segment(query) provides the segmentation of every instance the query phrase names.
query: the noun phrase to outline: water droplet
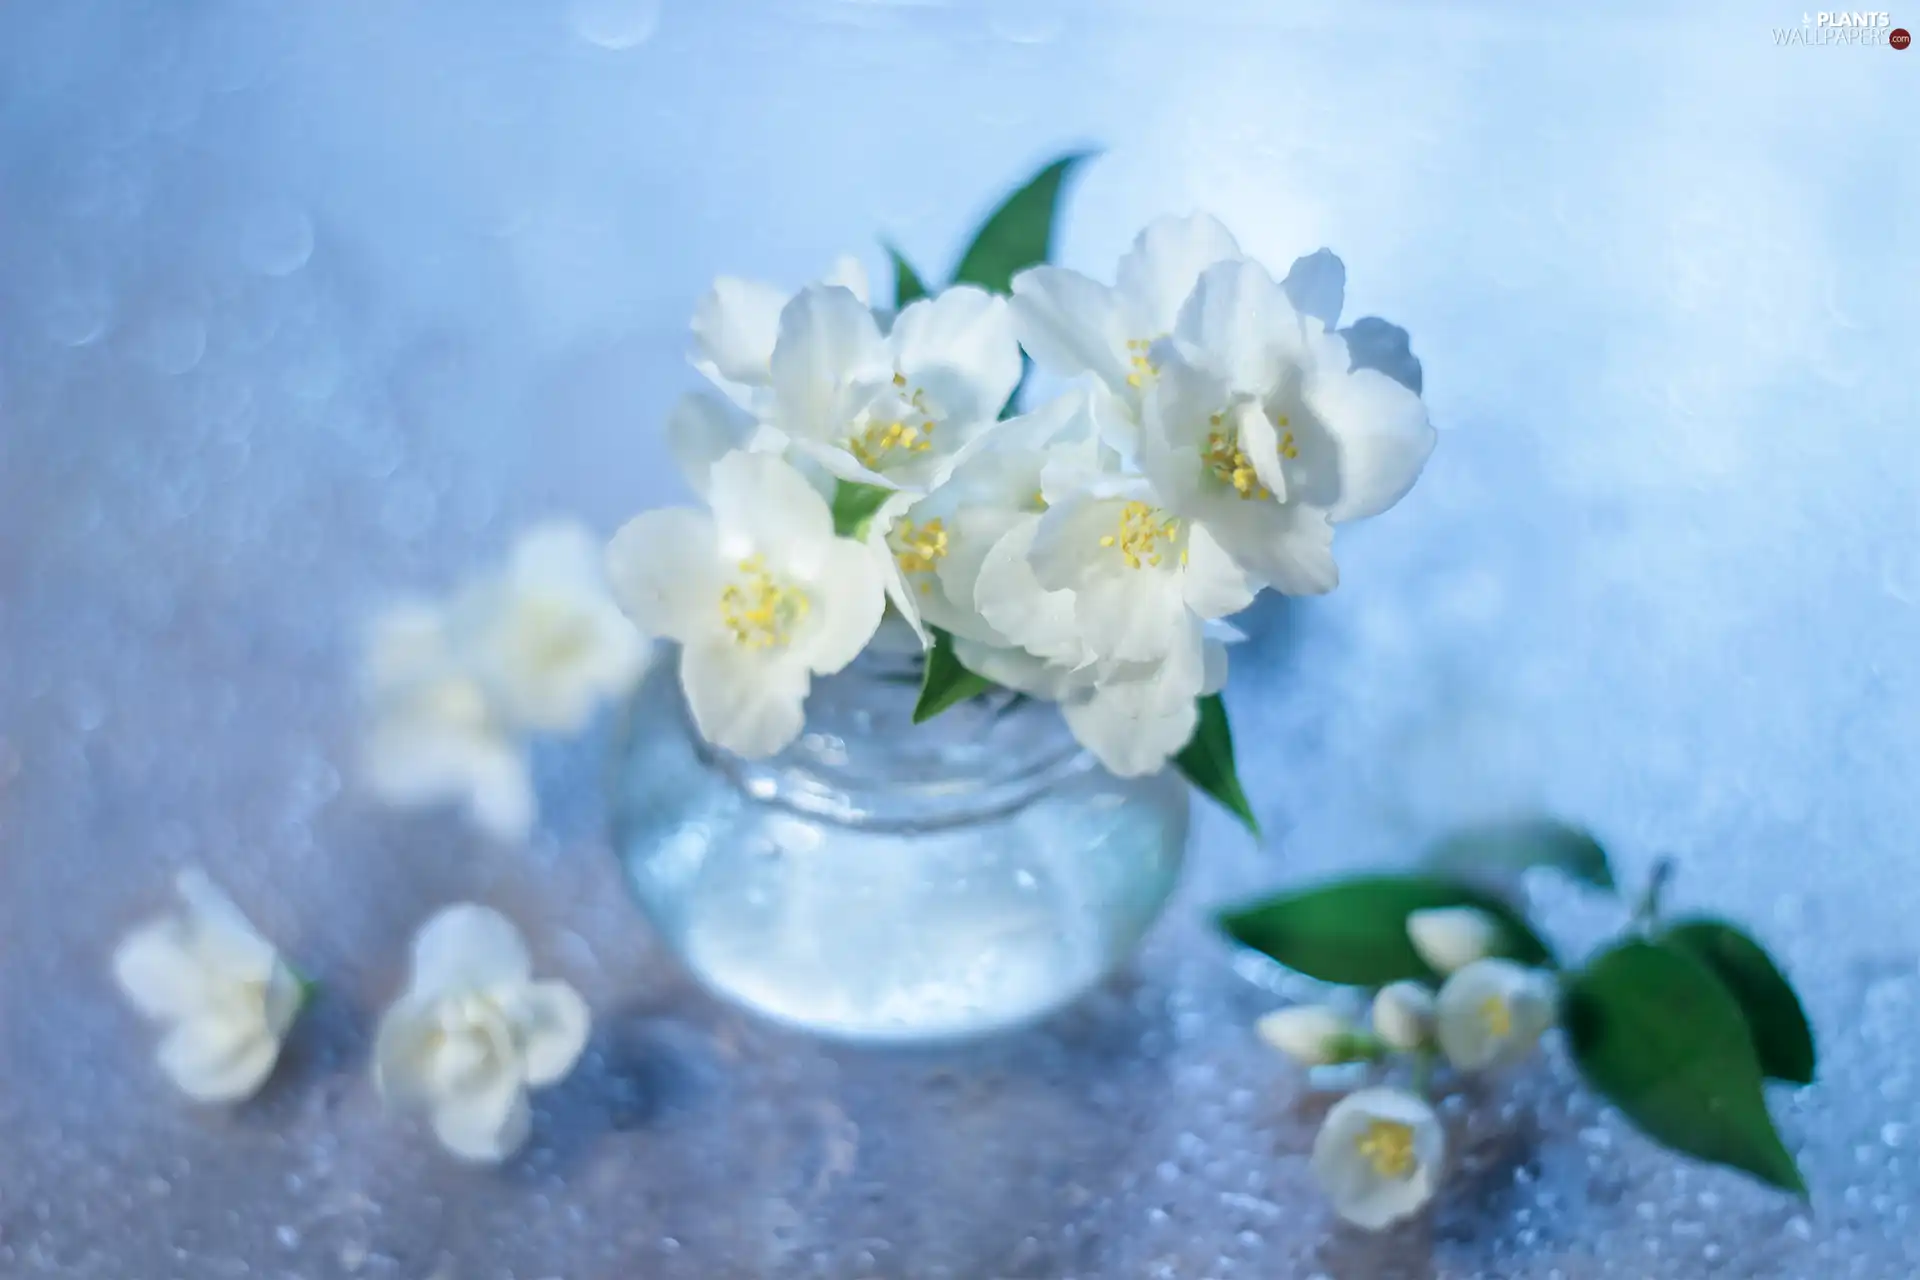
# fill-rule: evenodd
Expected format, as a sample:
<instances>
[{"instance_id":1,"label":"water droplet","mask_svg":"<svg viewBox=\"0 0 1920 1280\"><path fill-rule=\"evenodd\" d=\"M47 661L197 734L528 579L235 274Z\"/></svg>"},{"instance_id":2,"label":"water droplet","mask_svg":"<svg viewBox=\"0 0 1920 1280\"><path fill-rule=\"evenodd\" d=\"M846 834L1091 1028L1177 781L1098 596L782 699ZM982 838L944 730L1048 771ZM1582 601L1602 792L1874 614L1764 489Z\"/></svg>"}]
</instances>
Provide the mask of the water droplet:
<instances>
[{"instance_id":1,"label":"water droplet","mask_svg":"<svg viewBox=\"0 0 1920 1280\"><path fill-rule=\"evenodd\" d=\"M660 10L659 0L570 0L567 11L569 25L577 36L595 45L612 50L626 50L647 41L657 27Z\"/></svg>"},{"instance_id":2,"label":"water droplet","mask_svg":"<svg viewBox=\"0 0 1920 1280\"><path fill-rule=\"evenodd\" d=\"M243 265L256 273L271 277L283 277L296 272L308 262L314 247L313 223L301 207L289 200L269 200L251 209L243 219L238 238L238 252Z\"/></svg>"},{"instance_id":3,"label":"water droplet","mask_svg":"<svg viewBox=\"0 0 1920 1280\"><path fill-rule=\"evenodd\" d=\"M103 282L80 279L66 281L45 295L41 305L43 327L48 337L59 344L72 347L84 346L98 339L107 329L112 312L112 296Z\"/></svg>"},{"instance_id":4,"label":"water droplet","mask_svg":"<svg viewBox=\"0 0 1920 1280\"><path fill-rule=\"evenodd\" d=\"M134 339L134 350L141 360L156 372L169 376L177 376L195 368L206 349L206 327L199 316L184 310L163 311L149 318Z\"/></svg>"}]
</instances>

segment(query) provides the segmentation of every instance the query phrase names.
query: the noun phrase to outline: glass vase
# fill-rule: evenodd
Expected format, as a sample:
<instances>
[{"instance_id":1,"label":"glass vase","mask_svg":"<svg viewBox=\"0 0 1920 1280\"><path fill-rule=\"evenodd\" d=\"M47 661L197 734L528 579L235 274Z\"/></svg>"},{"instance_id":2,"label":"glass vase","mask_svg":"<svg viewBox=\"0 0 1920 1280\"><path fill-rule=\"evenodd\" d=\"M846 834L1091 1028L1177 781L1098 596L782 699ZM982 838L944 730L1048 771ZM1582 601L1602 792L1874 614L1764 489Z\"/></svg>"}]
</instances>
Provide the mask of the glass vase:
<instances>
[{"instance_id":1,"label":"glass vase","mask_svg":"<svg viewBox=\"0 0 1920 1280\"><path fill-rule=\"evenodd\" d=\"M616 846L637 901L674 952L708 989L767 1018L825 1036L864 1042L927 1043L974 1037L1030 1023L1073 1001L1126 961L1175 888L1188 826L1188 788L1172 769L1146 778L1116 779L1074 743L1055 707L998 689L915 726L911 719L920 679L918 649L877 643L845 671L814 681L803 737L776 757L751 762L709 746L695 732L677 685L677 654L665 652L637 694L616 746L613 812Z\"/></svg>"}]
</instances>

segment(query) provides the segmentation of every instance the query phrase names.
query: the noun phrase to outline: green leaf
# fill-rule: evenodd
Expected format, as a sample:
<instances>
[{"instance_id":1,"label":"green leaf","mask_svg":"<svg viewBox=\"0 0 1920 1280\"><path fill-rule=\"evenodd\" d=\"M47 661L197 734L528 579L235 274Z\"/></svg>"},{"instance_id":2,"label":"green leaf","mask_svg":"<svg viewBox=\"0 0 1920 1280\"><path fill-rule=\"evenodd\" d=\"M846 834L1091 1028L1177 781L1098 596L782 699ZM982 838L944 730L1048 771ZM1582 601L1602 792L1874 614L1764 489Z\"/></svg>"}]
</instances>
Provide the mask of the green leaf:
<instances>
[{"instance_id":1,"label":"green leaf","mask_svg":"<svg viewBox=\"0 0 1920 1280\"><path fill-rule=\"evenodd\" d=\"M1554 967L1551 950L1508 902L1465 881L1427 873L1368 875L1329 882L1262 901L1223 914L1219 923L1229 936L1306 975L1337 984L1376 987L1407 979L1434 982L1441 977L1421 958L1407 934L1407 919L1414 911L1461 906L1475 907L1498 920L1503 934L1493 953L1533 966Z\"/></svg>"},{"instance_id":2,"label":"green leaf","mask_svg":"<svg viewBox=\"0 0 1920 1280\"><path fill-rule=\"evenodd\" d=\"M1198 719L1194 733L1187 744L1174 758L1174 764L1193 786L1215 799L1242 822L1257 838L1260 834L1259 825L1238 779L1229 721L1221 698L1216 694L1197 699Z\"/></svg>"},{"instance_id":3,"label":"green leaf","mask_svg":"<svg viewBox=\"0 0 1920 1280\"><path fill-rule=\"evenodd\" d=\"M1519 872L1534 867L1550 867L1593 887L1613 892L1618 889L1604 848L1587 831L1552 818L1540 817L1493 822L1466 828L1443 839L1427 856L1429 865L1452 871L1494 870Z\"/></svg>"},{"instance_id":4,"label":"green leaf","mask_svg":"<svg viewBox=\"0 0 1920 1280\"><path fill-rule=\"evenodd\" d=\"M1573 1058L1588 1083L1622 1111L1645 1135L1688 1156L1742 1170L1772 1185L1805 1196L1805 1184L1790 1153L1784 1147L1766 1109L1760 1064L1739 1005L1713 972L1679 949L1630 939L1601 954L1565 985L1563 1017Z\"/></svg>"},{"instance_id":5,"label":"green leaf","mask_svg":"<svg viewBox=\"0 0 1920 1280\"><path fill-rule=\"evenodd\" d=\"M895 275L895 309L903 309L915 300L928 296L928 291L918 274L896 247L886 243L885 248L893 267Z\"/></svg>"},{"instance_id":6,"label":"green leaf","mask_svg":"<svg viewBox=\"0 0 1920 1280\"><path fill-rule=\"evenodd\" d=\"M1796 1084L1812 1084L1816 1070L1816 1051L1812 1030L1794 989L1760 943L1727 922L1704 918L1682 921L1661 932L1657 940L1663 945L1683 951L1712 971L1734 998L1743 1013L1764 1076Z\"/></svg>"},{"instance_id":7,"label":"green leaf","mask_svg":"<svg viewBox=\"0 0 1920 1280\"><path fill-rule=\"evenodd\" d=\"M1011 195L984 221L956 270L954 284L973 284L997 293L1009 293L1011 279L1018 271L1048 260L1059 193L1066 176L1093 153L1069 153L1052 162Z\"/></svg>"},{"instance_id":8,"label":"green leaf","mask_svg":"<svg viewBox=\"0 0 1920 1280\"><path fill-rule=\"evenodd\" d=\"M889 490L876 486L841 480L836 483L831 507L836 535L843 537L864 538L866 526L878 509L893 494Z\"/></svg>"},{"instance_id":9,"label":"green leaf","mask_svg":"<svg viewBox=\"0 0 1920 1280\"><path fill-rule=\"evenodd\" d=\"M938 628L928 628L934 640L933 646L926 654L921 690L912 718L915 724L923 723L958 703L977 696L993 688L992 682L963 666L955 655L952 635Z\"/></svg>"}]
</instances>

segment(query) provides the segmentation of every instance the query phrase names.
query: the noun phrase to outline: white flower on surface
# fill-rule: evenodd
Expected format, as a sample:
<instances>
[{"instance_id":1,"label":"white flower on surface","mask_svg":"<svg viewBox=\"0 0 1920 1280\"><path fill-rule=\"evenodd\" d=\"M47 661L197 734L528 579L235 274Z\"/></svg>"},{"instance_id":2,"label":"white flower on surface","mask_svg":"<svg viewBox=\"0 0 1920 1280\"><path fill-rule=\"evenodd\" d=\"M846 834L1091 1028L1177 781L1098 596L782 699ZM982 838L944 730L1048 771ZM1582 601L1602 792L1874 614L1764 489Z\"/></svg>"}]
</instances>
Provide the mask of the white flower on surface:
<instances>
[{"instance_id":1,"label":"white flower on surface","mask_svg":"<svg viewBox=\"0 0 1920 1280\"><path fill-rule=\"evenodd\" d=\"M1548 980L1541 973L1502 959L1484 959L1473 962L1452 975L1442 987L1436 1002L1436 1028L1439 1045L1450 1063L1459 1070L1473 1072L1510 1065L1528 1055L1555 1020L1555 999Z\"/></svg>"},{"instance_id":2,"label":"white flower on surface","mask_svg":"<svg viewBox=\"0 0 1920 1280\"><path fill-rule=\"evenodd\" d=\"M605 552L609 579L620 606L646 631L681 643L679 677L696 725L708 741L744 757L774 754L799 736L812 675L837 672L855 657L875 633L885 608L884 567L866 544L835 536L829 506L794 468L771 454L739 452L724 457L712 470L711 513L677 508L644 512L618 530Z\"/></svg>"},{"instance_id":3,"label":"white flower on surface","mask_svg":"<svg viewBox=\"0 0 1920 1280\"><path fill-rule=\"evenodd\" d=\"M1321 1066L1344 1060L1340 1045L1352 1036L1354 1029L1350 1023L1333 1009L1323 1005L1306 1005L1276 1010L1261 1017L1256 1024L1256 1031L1263 1041L1303 1066Z\"/></svg>"},{"instance_id":4,"label":"white flower on surface","mask_svg":"<svg viewBox=\"0 0 1920 1280\"><path fill-rule=\"evenodd\" d=\"M462 803L476 823L502 841L524 839L537 810L524 751L480 680L459 653L445 611L433 605L415 602L396 606L374 620L369 632L365 662L369 720L360 744L359 768L373 794L386 803L403 807L421 807L452 801Z\"/></svg>"},{"instance_id":5,"label":"white flower on surface","mask_svg":"<svg viewBox=\"0 0 1920 1280\"><path fill-rule=\"evenodd\" d=\"M114 952L112 966L118 984L141 1013L168 1028L156 1055L161 1069L189 1098L206 1103L233 1103L253 1096L272 1072L284 1039L304 999L301 981L231 901L200 871L185 871L175 881L184 910L143 925L125 938Z\"/></svg>"},{"instance_id":6,"label":"white flower on surface","mask_svg":"<svg viewBox=\"0 0 1920 1280\"><path fill-rule=\"evenodd\" d=\"M926 489L940 482L976 436L992 427L1018 382L1022 367L1006 300L971 286L958 286L905 307L884 335L869 308L845 287L811 286L794 297L781 312L777 341L771 356L771 397L766 419L784 435L793 450L811 458L838 478L890 488Z\"/></svg>"},{"instance_id":7,"label":"white flower on surface","mask_svg":"<svg viewBox=\"0 0 1920 1280\"><path fill-rule=\"evenodd\" d=\"M1502 927L1490 914L1475 908L1461 906L1414 911L1409 915L1407 923L1409 938L1415 950L1426 963L1441 974L1450 974L1492 954L1502 939Z\"/></svg>"},{"instance_id":8,"label":"white flower on surface","mask_svg":"<svg viewBox=\"0 0 1920 1280\"><path fill-rule=\"evenodd\" d=\"M481 1162L500 1162L519 1148L530 1130L529 1090L557 1082L569 1072L587 1042L592 1017L578 992L562 981L531 981L531 963L523 941L513 924L495 911L467 902L444 908L424 925L414 939L411 985L381 1018L374 1051L375 1082L384 1099L425 1110L440 1141L459 1158Z\"/></svg>"},{"instance_id":9,"label":"white flower on surface","mask_svg":"<svg viewBox=\"0 0 1920 1280\"><path fill-rule=\"evenodd\" d=\"M792 296L791 292L761 281L722 276L696 306L692 327L695 340L694 366L734 402L749 409L763 403L772 383L771 361L778 335L781 312ZM853 256L841 256L820 283L847 289L863 306L869 303L869 281L864 266Z\"/></svg>"},{"instance_id":10,"label":"white flower on surface","mask_svg":"<svg viewBox=\"0 0 1920 1280\"><path fill-rule=\"evenodd\" d=\"M1440 1121L1428 1103L1413 1094L1390 1088L1367 1088L1343 1098L1329 1112L1316 1139L1311 1156L1312 1171L1340 1217L1369 1231L1379 1231L1420 1211L1434 1196L1445 1155L1445 1136Z\"/></svg>"},{"instance_id":11,"label":"white flower on surface","mask_svg":"<svg viewBox=\"0 0 1920 1280\"><path fill-rule=\"evenodd\" d=\"M1433 1039L1435 1023L1435 1003L1433 994L1426 988L1409 980L1390 984L1379 991L1372 1005L1371 1022L1375 1032L1388 1047L1403 1052L1417 1051L1429 1045Z\"/></svg>"},{"instance_id":12,"label":"white flower on surface","mask_svg":"<svg viewBox=\"0 0 1920 1280\"><path fill-rule=\"evenodd\" d=\"M1153 352L1157 376L1144 404L1139 462L1172 511L1205 527L1247 572L1288 595L1330 591L1339 578L1332 553L1332 524L1378 514L1395 504L1415 482L1436 440L1419 395L1373 368L1355 368L1345 340L1319 320L1296 310L1283 289L1257 262L1236 259L1203 271L1168 340Z\"/></svg>"},{"instance_id":13,"label":"white flower on surface","mask_svg":"<svg viewBox=\"0 0 1920 1280\"><path fill-rule=\"evenodd\" d=\"M1179 313L1204 269L1218 262L1239 259L1241 250L1228 230L1210 215L1159 218L1143 229L1117 267L1114 286L1103 285L1072 269L1042 264L1020 272L1012 280L1012 308L1021 344L1041 368L1066 376L1092 374L1097 386L1094 407L1104 436L1130 454L1136 442L1143 399L1156 380L1154 345L1172 332Z\"/></svg>"},{"instance_id":14,"label":"white flower on surface","mask_svg":"<svg viewBox=\"0 0 1920 1280\"><path fill-rule=\"evenodd\" d=\"M508 723L514 728L557 733L578 732L602 700L627 693L644 672L651 646L614 602L606 586L601 549L584 525L555 521L532 528L519 538L502 573L467 590L454 605L454 627L475 673Z\"/></svg>"}]
</instances>

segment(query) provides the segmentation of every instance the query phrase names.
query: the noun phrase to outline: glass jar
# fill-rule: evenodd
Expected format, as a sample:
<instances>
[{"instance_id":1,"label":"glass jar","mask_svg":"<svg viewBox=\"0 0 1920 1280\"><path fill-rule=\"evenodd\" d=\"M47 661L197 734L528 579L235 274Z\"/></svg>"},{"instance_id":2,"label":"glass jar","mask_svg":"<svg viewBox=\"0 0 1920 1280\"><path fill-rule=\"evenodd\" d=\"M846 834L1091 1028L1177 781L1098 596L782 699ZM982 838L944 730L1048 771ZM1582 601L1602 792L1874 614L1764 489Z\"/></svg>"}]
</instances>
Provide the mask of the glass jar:
<instances>
[{"instance_id":1,"label":"glass jar","mask_svg":"<svg viewBox=\"0 0 1920 1280\"><path fill-rule=\"evenodd\" d=\"M677 655L666 651L638 692L617 747L613 811L615 841L635 897L671 947L707 988L761 1015L814 1033L863 1042L925 1043L983 1035L1037 1020L1094 987L1129 956L1176 886L1187 831L1189 794L1176 772L1119 780L1076 746L1054 706L996 689L918 726L910 723L919 685L919 655L875 644L844 672L814 681L803 737L777 757L749 762L707 745L693 728L677 684Z\"/></svg>"}]
</instances>

